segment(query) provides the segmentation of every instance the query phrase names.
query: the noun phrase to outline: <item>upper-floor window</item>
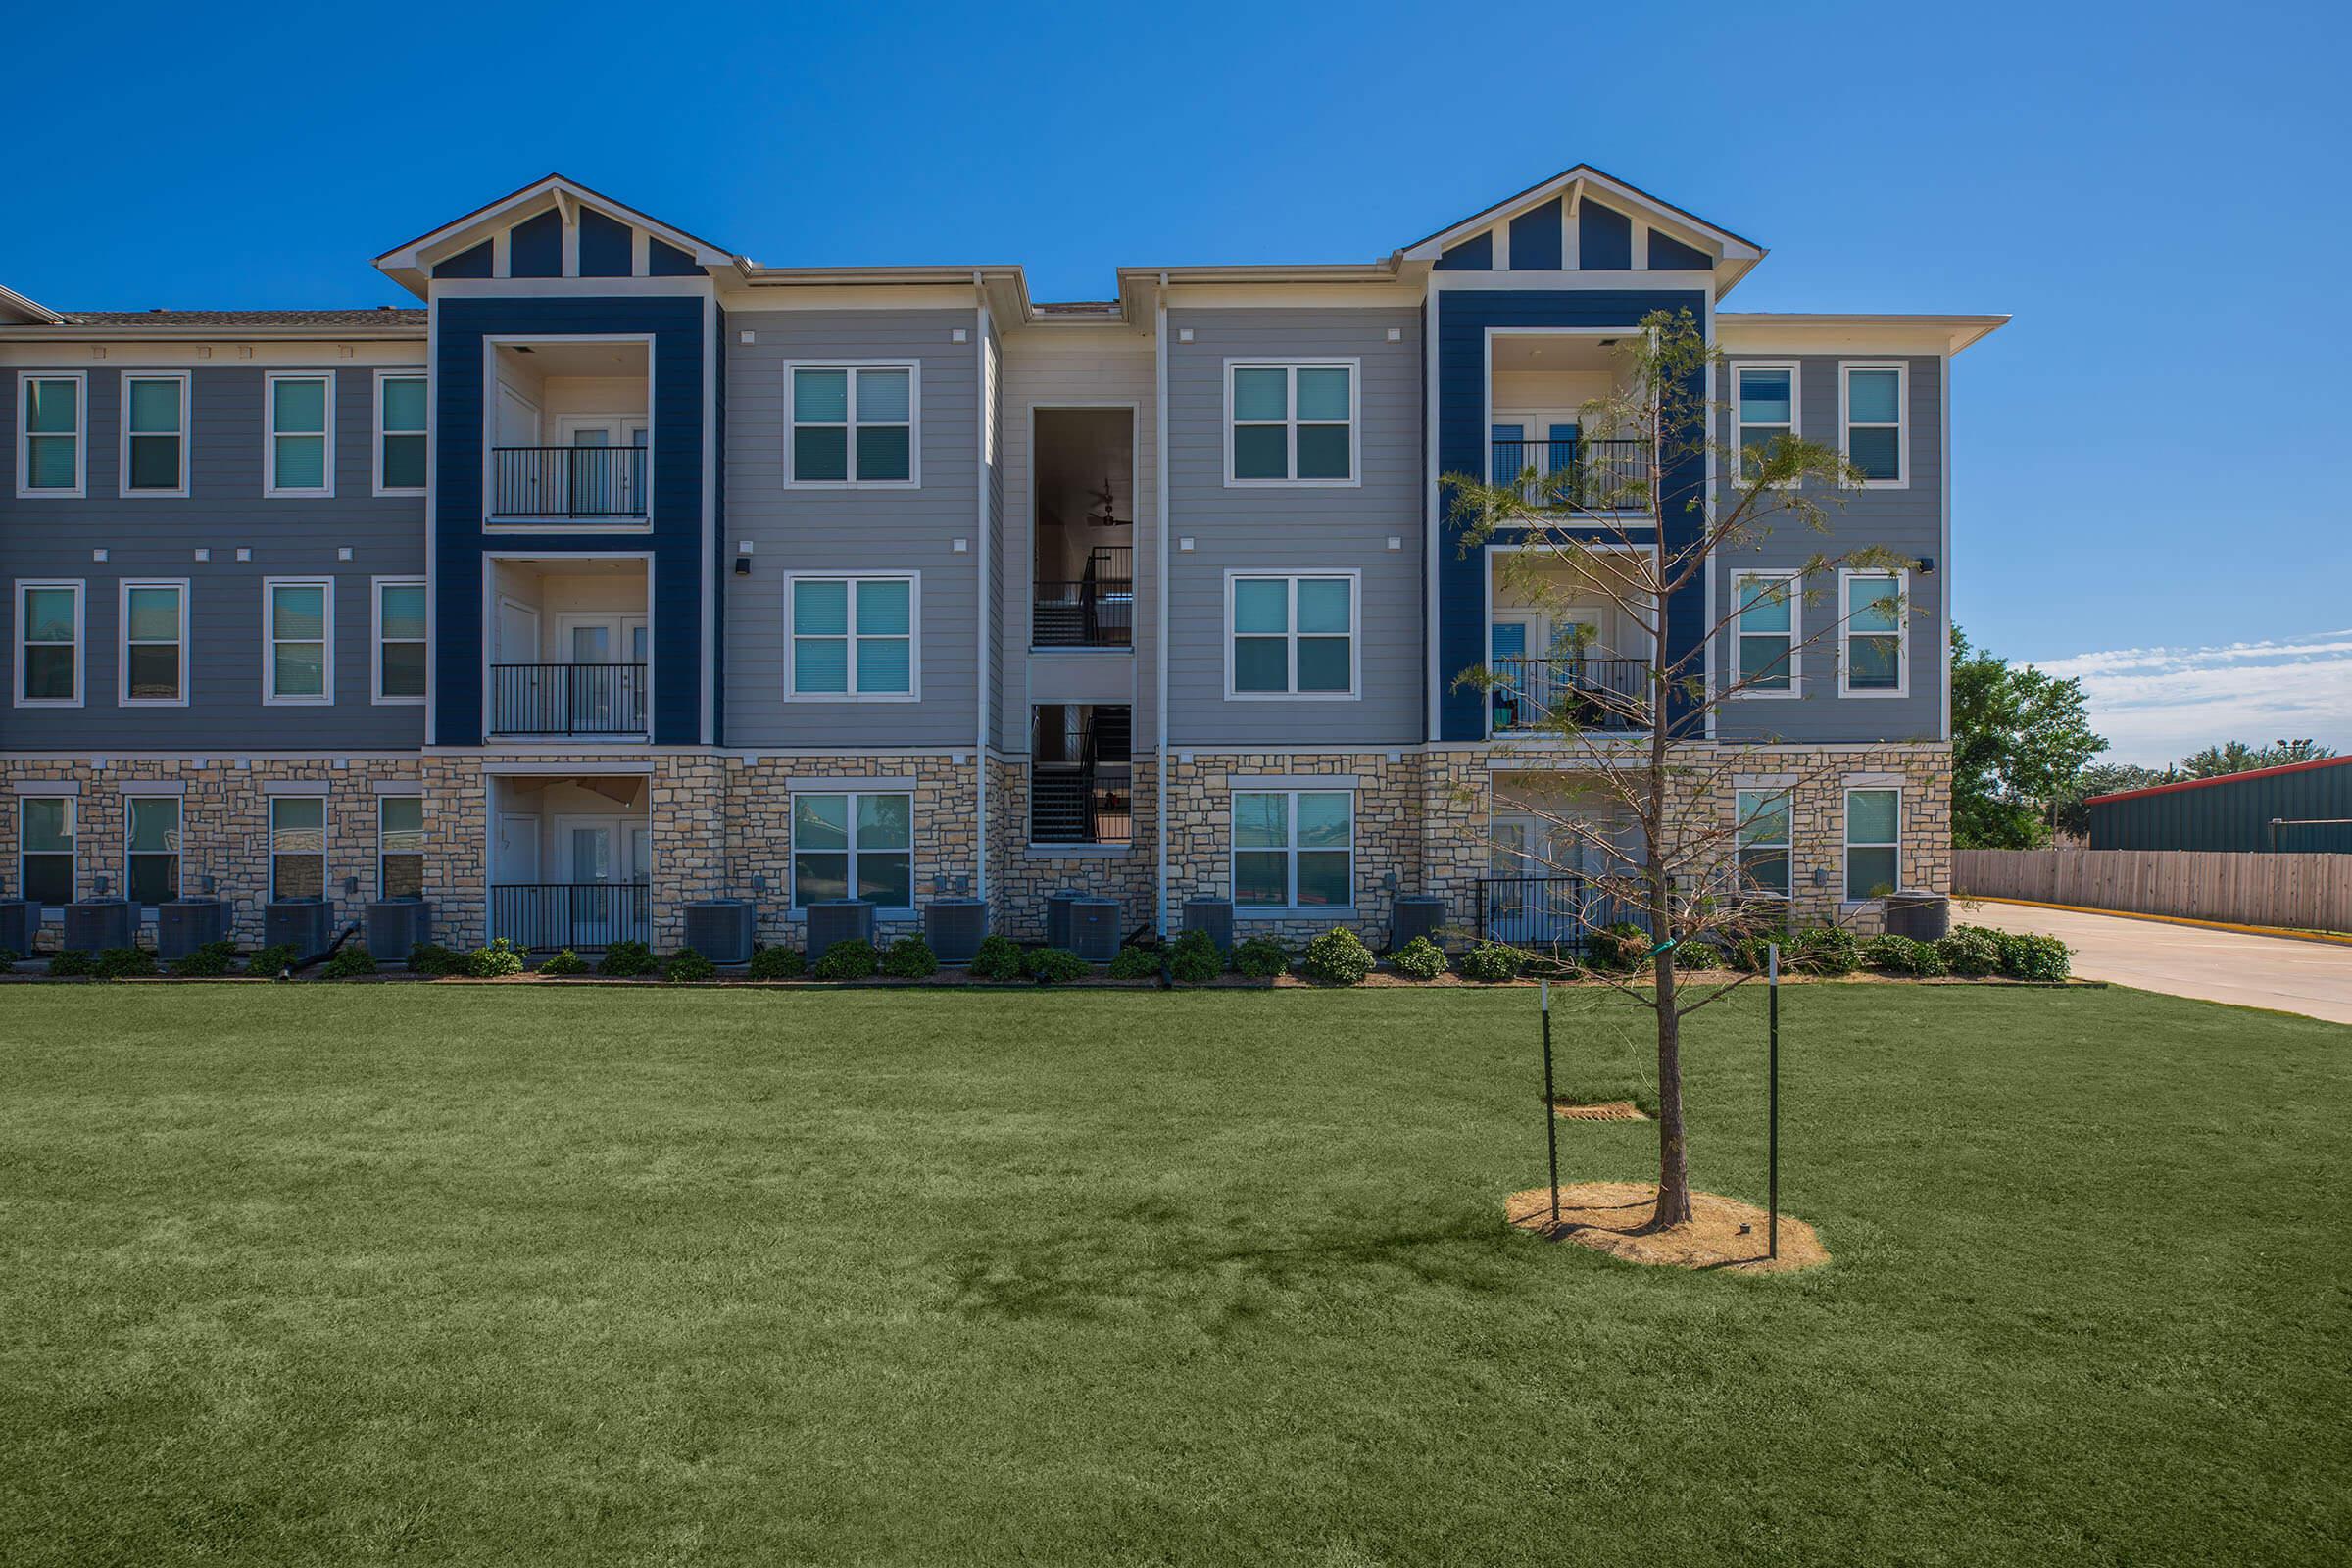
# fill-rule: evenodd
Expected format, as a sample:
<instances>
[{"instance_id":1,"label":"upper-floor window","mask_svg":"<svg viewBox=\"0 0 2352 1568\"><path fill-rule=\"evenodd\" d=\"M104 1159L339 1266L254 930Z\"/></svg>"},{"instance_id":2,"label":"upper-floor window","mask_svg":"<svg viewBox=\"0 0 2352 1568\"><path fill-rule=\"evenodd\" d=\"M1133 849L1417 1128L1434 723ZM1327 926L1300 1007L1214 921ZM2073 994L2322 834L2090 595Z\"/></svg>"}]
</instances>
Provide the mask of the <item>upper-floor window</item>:
<instances>
[{"instance_id":1,"label":"upper-floor window","mask_svg":"<svg viewBox=\"0 0 2352 1568\"><path fill-rule=\"evenodd\" d=\"M54 374L21 373L18 384L19 422L17 462L17 492L20 497L74 498L84 494L86 457L84 439L86 377L80 372Z\"/></svg>"},{"instance_id":2,"label":"upper-floor window","mask_svg":"<svg viewBox=\"0 0 2352 1568\"><path fill-rule=\"evenodd\" d=\"M1228 361L1226 390L1228 484L1355 483L1357 468L1356 362L1338 363L1263 364Z\"/></svg>"},{"instance_id":3,"label":"upper-floor window","mask_svg":"<svg viewBox=\"0 0 2352 1568\"><path fill-rule=\"evenodd\" d=\"M426 587L422 578L378 578L374 584L375 644L372 700L380 704L421 703L426 695L427 664Z\"/></svg>"},{"instance_id":4,"label":"upper-floor window","mask_svg":"<svg viewBox=\"0 0 2352 1568\"><path fill-rule=\"evenodd\" d=\"M427 483L427 381L422 373L379 371L376 377L376 446L374 487L378 495L422 494Z\"/></svg>"},{"instance_id":5,"label":"upper-floor window","mask_svg":"<svg viewBox=\"0 0 2352 1568\"><path fill-rule=\"evenodd\" d=\"M327 374L270 373L266 378L269 426L266 494L270 496L331 496L333 492L332 445L333 412L333 378Z\"/></svg>"},{"instance_id":6,"label":"upper-floor window","mask_svg":"<svg viewBox=\"0 0 2352 1568\"><path fill-rule=\"evenodd\" d=\"M1352 793L1348 791L1236 791L1232 798L1232 883L1234 903L1245 907L1343 908L1352 906Z\"/></svg>"},{"instance_id":7,"label":"upper-floor window","mask_svg":"<svg viewBox=\"0 0 2352 1568\"><path fill-rule=\"evenodd\" d=\"M16 664L19 679L14 699L19 706L80 706L82 699L83 584L79 581L23 581L18 583L16 612Z\"/></svg>"},{"instance_id":8,"label":"upper-floor window","mask_svg":"<svg viewBox=\"0 0 2352 1568\"><path fill-rule=\"evenodd\" d=\"M1735 444L1741 455L1743 476L1753 476L1759 459L1778 438L1792 438L1798 434L1797 408L1798 366L1787 365L1741 365L1735 368L1737 422Z\"/></svg>"},{"instance_id":9,"label":"upper-floor window","mask_svg":"<svg viewBox=\"0 0 2352 1568\"><path fill-rule=\"evenodd\" d=\"M803 909L811 904L855 898L894 910L912 908L912 796L903 792L803 793L792 795L793 905Z\"/></svg>"},{"instance_id":10,"label":"upper-floor window","mask_svg":"<svg viewBox=\"0 0 2352 1568\"><path fill-rule=\"evenodd\" d=\"M422 795L386 795L378 797L378 898L385 900L421 897L423 886L424 830Z\"/></svg>"},{"instance_id":11,"label":"upper-floor window","mask_svg":"<svg viewBox=\"0 0 2352 1568\"><path fill-rule=\"evenodd\" d=\"M1907 691L1907 573L1846 570L1840 572L1842 607L1840 677L1842 695L1904 695Z\"/></svg>"},{"instance_id":12,"label":"upper-floor window","mask_svg":"<svg viewBox=\"0 0 2352 1568\"><path fill-rule=\"evenodd\" d=\"M913 574L828 576L795 575L787 577L788 694L800 699L911 700L918 695L917 625L918 577Z\"/></svg>"},{"instance_id":13,"label":"upper-floor window","mask_svg":"<svg viewBox=\"0 0 2352 1568\"><path fill-rule=\"evenodd\" d=\"M1737 694L1740 696L1796 695L1799 691L1797 645L1800 637L1800 614L1796 574L1782 572L1736 573L1733 582L1739 610L1737 632L1738 650Z\"/></svg>"},{"instance_id":14,"label":"upper-floor window","mask_svg":"<svg viewBox=\"0 0 2352 1568\"><path fill-rule=\"evenodd\" d=\"M1792 892L1792 823L1789 794L1785 790L1741 790L1736 792L1737 860L1740 893L1790 897Z\"/></svg>"},{"instance_id":15,"label":"upper-floor window","mask_svg":"<svg viewBox=\"0 0 2352 1568\"><path fill-rule=\"evenodd\" d=\"M120 614L122 638L120 702L124 705L182 706L188 702L188 586L185 580L146 581L125 579L122 584Z\"/></svg>"},{"instance_id":16,"label":"upper-floor window","mask_svg":"<svg viewBox=\"0 0 2352 1568\"><path fill-rule=\"evenodd\" d=\"M127 496L185 497L188 493L188 425L190 381L187 373L124 373L123 382L122 447L120 455L122 495Z\"/></svg>"},{"instance_id":17,"label":"upper-floor window","mask_svg":"<svg viewBox=\"0 0 2352 1568\"><path fill-rule=\"evenodd\" d=\"M180 892L183 803L179 796L134 795L125 797L126 826L125 841L124 893L131 903L146 906L159 905L177 898Z\"/></svg>"},{"instance_id":18,"label":"upper-floor window","mask_svg":"<svg viewBox=\"0 0 2352 1568\"><path fill-rule=\"evenodd\" d=\"M1907 366L1898 363L1882 365L1841 365L1842 451L1865 484L1894 488L1907 483L1904 409L1907 402Z\"/></svg>"},{"instance_id":19,"label":"upper-floor window","mask_svg":"<svg viewBox=\"0 0 2352 1568\"><path fill-rule=\"evenodd\" d=\"M265 579L265 702L270 704L327 704L332 702L332 582L327 579Z\"/></svg>"},{"instance_id":20,"label":"upper-floor window","mask_svg":"<svg viewBox=\"0 0 2352 1568\"><path fill-rule=\"evenodd\" d=\"M270 897L275 900L323 898L326 890L326 799L318 795L274 796L270 799Z\"/></svg>"},{"instance_id":21,"label":"upper-floor window","mask_svg":"<svg viewBox=\"0 0 2352 1568\"><path fill-rule=\"evenodd\" d=\"M78 802L74 796L62 795L27 795L20 798L19 842L20 847L19 887L22 897L36 906L63 906L74 902Z\"/></svg>"},{"instance_id":22,"label":"upper-floor window","mask_svg":"<svg viewBox=\"0 0 2352 1568\"><path fill-rule=\"evenodd\" d=\"M1845 899L1857 902L1877 898L1898 887L1901 806L1900 788L1849 788L1845 793Z\"/></svg>"},{"instance_id":23,"label":"upper-floor window","mask_svg":"<svg viewBox=\"0 0 2352 1568\"><path fill-rule=\"evenodd\" d=\"M1229 573L1228 697L1352 696L1355 688L1355 573L1320 575Z\"/></svg>"},{"instance_id":24,"label":"upper-floor window","mask_svg":"<svg viewBox=\"0 0 2352 1568\"><path fill-rule=\"evenodd\" d=\"M787 482L797 484L914 484L918 470L914 434L918 377L915 366L858 364L822 366L798 365L787 368L788 409Z\"/></svg>"}]
</instances>

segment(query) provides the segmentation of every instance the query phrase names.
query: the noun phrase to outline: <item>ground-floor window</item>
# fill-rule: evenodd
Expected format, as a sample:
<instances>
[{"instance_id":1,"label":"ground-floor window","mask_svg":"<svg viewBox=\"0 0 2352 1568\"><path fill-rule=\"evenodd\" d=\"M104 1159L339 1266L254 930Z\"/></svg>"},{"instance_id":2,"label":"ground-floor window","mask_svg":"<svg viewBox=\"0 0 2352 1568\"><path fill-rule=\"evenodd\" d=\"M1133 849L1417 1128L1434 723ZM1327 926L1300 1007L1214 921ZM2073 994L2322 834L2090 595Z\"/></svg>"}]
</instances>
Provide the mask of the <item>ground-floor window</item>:
<instances>
[{"instance_id":1,"label":"ground-floor window","mask_svg":"<svg viewBox=\"0 0 2352 1568\"><path fill-rule=\"evenodd\" d=\"M134 796L126 798L126 842L125 894L132 903L152 906L177 898L180 892L183 802L177 797Z\"/></svg>"},{"instance_id":2,"label":"ground-floor window","mask_svg":"<svg viewBox=\"0 0 2352 1568\"><path fill-rule=\"evenodd\" d=\"M1352 906L1352 794L1348 791L1236 791L1232 808L1232 884L1235 904L1242 906L1342 908Z\"/></svg>"},{"instance_id":3,"label":"ground-floor window","mask_svg":"<svg viewBox=\"0 0 2352 1568\"><path fill-rule=\"evenodd\" d=\"M378 798L378 897L385 900L422 897L423 887L424 831L422 796L386 795Z\"/></svg>"},{"instance_id":4,"label":"ground-floor window","mask_svg":"<svg viewBox=\"0 0 2352 1568\"><path fill-rule=\"evenodd\" d=\"M911 794L845 792L841 793L796 793L792 799L793 904L797 908L831 900L858 898L890 909L912 908L911 837Z\"/></svg>"},{"instance_id":5,"label":"ground-floor window","mask_svg":"<svg viewBox=\"0 0 2352 1568\"><path fill-rule=\"evenodd\" d=\"M326 800L319 796L283 796L270 799L271 899L276 900L324 898L326 888Z\"/></svg>"},{"instance_id":6,"label":"ground-floor window","mask_svg":"<svg viewBox=\"0 0 2352 1568\"><path fill-rule=\"evenodd\" d=\"M1792 854L1790 800L1787 791L1761 790L1737 791L1738 864L1740 894L1789 897L1792 893Z\"/></svg>"},{"instance_id":7,"label":"ground-floor window","mask_svg":"<svg viewBox=\"0 0 2352 1568\"><path fill-rule=\"evenodd\" d=\"M27 796L20 798L20 887L24 898L36 905L62 906L74 901L74 868L77 825L77 801L72 796Z\"/></svg>"},{"instance_id":8,"label":"ground-floor window","mask_svg":"<svg viewBox=\"0 0 2352 1568\"><path fill-rule=\"evenodd\" d=\"M1845 896L1850 902L1878 898L1899 886L1900 790L1896 788L1853 788L1845 793Z\"/></svg>"}]
</instances>

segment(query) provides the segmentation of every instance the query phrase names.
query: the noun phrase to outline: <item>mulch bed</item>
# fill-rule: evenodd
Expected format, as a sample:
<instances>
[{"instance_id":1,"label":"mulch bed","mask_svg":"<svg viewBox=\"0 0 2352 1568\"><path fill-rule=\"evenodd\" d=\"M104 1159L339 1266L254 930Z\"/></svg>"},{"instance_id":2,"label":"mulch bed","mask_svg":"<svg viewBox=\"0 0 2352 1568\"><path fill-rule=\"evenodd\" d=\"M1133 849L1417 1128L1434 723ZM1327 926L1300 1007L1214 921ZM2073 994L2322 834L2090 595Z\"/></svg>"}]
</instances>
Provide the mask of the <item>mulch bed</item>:
<instances>
[{"instance_id":1,"label":"mulch bed","mask_svg":"<svg viewBox=\"0 0 2352 1568\"><path fill-rule=\"evenodd\" d=\"M1698 1270L1743 1273L1790 1272L1828 1263L1831 1258L1811 1226L1783 1213L1779 1223L1779 1258L1768 1257L1767 1212L1753 1205L1703 1192L1692 1194L1693 1219L1660 1232L1646 1229L1657 1198L1655 1185L1595 1181L1559 1187L1561 1223L1553 1226L1549 1189L1529 1189L1506 1198L1506 1217L1511 1225L1540 1237L1600 1250L1627 1261Z\"/></svg>"},{"instance_id":2,"label":"mulch bed","mask_svg":"<svg viewBox=\"0 0 2352 1568\"><path fill-rule=\"evenodd\" d=\"M1561 1119L1597 1122L1618 1121L1646 1121L1651 1119L1632 1102L1619 1101L1603 1102L1581 1103L1556 1101L1553 1105L1553 1114Z\"/></svg>"}]
</instances>

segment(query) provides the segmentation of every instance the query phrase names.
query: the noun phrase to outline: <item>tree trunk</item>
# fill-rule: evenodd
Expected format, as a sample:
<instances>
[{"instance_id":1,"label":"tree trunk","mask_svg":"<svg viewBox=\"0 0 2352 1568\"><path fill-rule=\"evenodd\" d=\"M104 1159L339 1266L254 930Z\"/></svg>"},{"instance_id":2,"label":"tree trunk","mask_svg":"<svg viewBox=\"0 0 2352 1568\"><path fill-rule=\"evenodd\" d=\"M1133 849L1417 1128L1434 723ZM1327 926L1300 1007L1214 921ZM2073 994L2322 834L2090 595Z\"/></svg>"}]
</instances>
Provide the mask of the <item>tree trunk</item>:
<instances>
[{"instance_id":1,"label":"tree trunk","mask_svg":"<svg viewBox=\"0 0 2352 1568\"><path fill-rule=\"evenodd\" d=\"M1659 1110L1659 1171L1657 1200L1650 1227L1663 1228L1689 1221L1691 1216L1679 1058L1680 1025L1676 1003L1675 953L1670 949L1656 959Z\"/></svg>"}]
</instances>

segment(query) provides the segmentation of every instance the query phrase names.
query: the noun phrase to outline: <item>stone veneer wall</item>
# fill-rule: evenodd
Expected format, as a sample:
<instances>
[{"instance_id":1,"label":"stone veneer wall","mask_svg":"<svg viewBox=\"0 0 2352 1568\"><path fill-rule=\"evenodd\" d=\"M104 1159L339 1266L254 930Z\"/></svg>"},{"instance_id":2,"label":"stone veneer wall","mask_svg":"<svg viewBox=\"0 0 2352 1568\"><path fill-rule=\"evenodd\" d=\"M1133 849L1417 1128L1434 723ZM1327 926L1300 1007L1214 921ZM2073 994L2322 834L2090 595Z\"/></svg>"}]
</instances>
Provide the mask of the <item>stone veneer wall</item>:
<instances>
[{"instance_id":1,"label":"stone veneer wall","mask_svg":"<svg viewBox=\"0 0 2352 1568\"><path fill-rule=\"evenodd\" d=\"M1029 764L1024 760L990 759L990 843L992 930L1021 942L1043 941L1047 896L1063 888L1080 888L1091 896L1116 899L1121 906L1121 933L1152 925L1156 868L1156 763L1148 756L1134 760L1131 842L1122 850L1074 847L1032 847L1029 842Z\"/></svg>"}]
</instances>

